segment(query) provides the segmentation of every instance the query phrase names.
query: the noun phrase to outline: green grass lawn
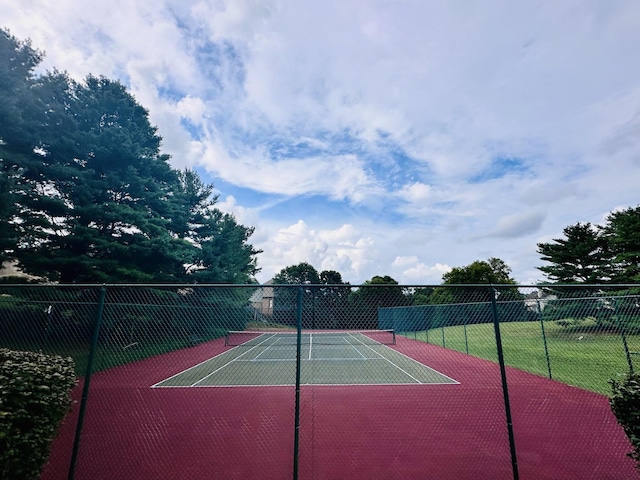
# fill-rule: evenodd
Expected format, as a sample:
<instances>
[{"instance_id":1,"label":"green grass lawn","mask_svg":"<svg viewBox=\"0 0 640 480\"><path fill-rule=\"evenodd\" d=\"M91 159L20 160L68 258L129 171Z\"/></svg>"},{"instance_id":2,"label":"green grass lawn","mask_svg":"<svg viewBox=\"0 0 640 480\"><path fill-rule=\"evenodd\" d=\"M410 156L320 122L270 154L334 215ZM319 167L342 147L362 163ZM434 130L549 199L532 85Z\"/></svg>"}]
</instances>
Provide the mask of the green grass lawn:
<instances>
[{"instance_id":1,"label":"green grass lawn","mask_svg":"<svg viewBox=\"0 0 640 480\"><path fill-rule=\"evenodd\" d=\"M540 322L520 322L502 323L500 327L505 361L507 365L543 376L549 377L549 366L553 379L596 392L609 395L611 391L609 380L622 378L629 368L622 338L619 333L606 333L587 328L576 331L565 329L553 321L543 323L547 344L549 363L548 365ZM454 326L406 334L405 336L443 346L443 337L445 347L497 362L497 351L493 324L476 324L467 326ZM631 352L640 352L640 335L627 335L627 343ZM636 370L640 369L640 355L632 353L631 358Z\"/></svg>"}]
</instances>

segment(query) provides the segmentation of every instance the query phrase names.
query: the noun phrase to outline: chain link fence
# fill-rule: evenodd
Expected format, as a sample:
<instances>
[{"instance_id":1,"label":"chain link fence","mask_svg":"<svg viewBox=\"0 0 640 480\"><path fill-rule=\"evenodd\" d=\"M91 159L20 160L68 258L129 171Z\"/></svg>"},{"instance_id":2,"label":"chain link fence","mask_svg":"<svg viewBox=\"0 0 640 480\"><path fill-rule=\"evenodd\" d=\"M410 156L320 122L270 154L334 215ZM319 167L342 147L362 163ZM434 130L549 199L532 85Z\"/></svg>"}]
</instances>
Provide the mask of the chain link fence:
<instances>
[{"instance_id":1,"label":"chain link fence","mask_svg":"<svg viewBox=\"0 0 640 480\"><path fill-rule=\"evenodd\" d=\"M80 382L73 394L76 402L57 438L42 479L217 478L372 479L637 478L633 463L625 454L632 448L608 407L609 382L637 368L640 361L640 286L500 286L199 285L0 285L0 346L73 357Z\"/></svg>"}]
</instances>

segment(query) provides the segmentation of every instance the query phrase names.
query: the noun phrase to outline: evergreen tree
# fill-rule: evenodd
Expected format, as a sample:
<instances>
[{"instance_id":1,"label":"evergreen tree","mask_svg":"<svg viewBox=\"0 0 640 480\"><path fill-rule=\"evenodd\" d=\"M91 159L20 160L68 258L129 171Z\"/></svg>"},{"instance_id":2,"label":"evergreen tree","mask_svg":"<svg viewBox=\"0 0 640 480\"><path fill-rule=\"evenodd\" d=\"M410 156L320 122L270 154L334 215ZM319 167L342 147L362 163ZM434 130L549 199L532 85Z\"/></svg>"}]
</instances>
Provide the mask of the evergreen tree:
<instances>
[{"instance_id":1,"label":"evergreen tree","mask_svg":"<svg viewBox=\"0 0 640 480\"><path fill-rule=\"evenodd\" d=\"M184 253L191 247L168 230L172 191L177 183L176 174L169 165L167 156L159 153L160 139L148 120L148 112L136 102L121 84L104 78L88 77L85 84L77 84L58 74L50 74L41 81L43 98L50 104L44 123L40 156L24 168L25 176L33 185L33 196L25 206L26 213L41 221L24 223L22 235L23 241L17 256L21 267L27 272L61 282L141 282L176 281L183 269Z\"/></svg>"},{"instance_id":2,"label":"evergreen tree","mask_svg":"<svg viewBox=\"0 0 640 480\"><path fill-rule=\"evenodd\" d=\"M35 145L36 122L34 120L34 114L38 109L35 104L35 97L30 94L35 80L34 70L42 58L42 53L32 48L30 41L19 41L4 29L0 29L0 262L14 259L14 251L18 242L17 222L20 211L18 204L22 196L29 194L31 188L22 179L20 166L25 159L31 156Z\"/></svg>"},{"instance_id":3,"label":"evergreen tree","mask_svg":"<svg viewBox=\"0 0 640 480\"><path fill-rule=\"evenodd\" d=\"M610 256L613 271L611 272L612 280L617 283L636 283L640 281L640 206L611 213L607 218L605 226L602 233L610 250Z\"/></svg>"},{"instance_id":4,"label":"evergreen tree","mask_svg":"<svg viewBox=\"0 0 640 480\"><path fill-rule=\"evenodd\" d=\"M251 283L255 274L259 271L257 264L256 255L262 252L248 243L249 237L254 233L254 228L239 225L232 215L224 213L217 209L213 209L202 217L202 222L195 230L195 234L190 238L198 247L194 252L195 260L186 280L202 283Z\"/></svg>"},{"instance_id":5,"label":"evergreen tree","mask_svg":"<svg viewBox=\"0 0 640 480\"><path fill-rule=\"evenodd\" d=\"M161 138L149 121L148 113L119 82L89 75L83 83L73 81L66 74L55 71L36 77L33 72L43 56L26 42L21 42L0 29L0 200L0 260L13 259L24 272L57 282L170 282L192 280L220 283L248 283L257 271L256 255L260 252L247 243L254 229L238 225L233 217L214 208L213 186L204 184L194 171L178 172L169 165L169 157L160 151Z\"/></svg>"},{"instance_id":6,"label":"evergreen tree","mask_svg":"<svg viewBox=\"0 0 640 480\"><path fill-rule=\"evenodd\" d=\"M538 251L541 255L542 260L551 264L538 267L553 283L587 283L591 284L605 282L610 279L610 270L611 254L606 238L601 235L598 229L594 228L590 223L579 223L563 228L564 238L553 239L551 243L538 243Z\"/></svg>"}]
</instances>

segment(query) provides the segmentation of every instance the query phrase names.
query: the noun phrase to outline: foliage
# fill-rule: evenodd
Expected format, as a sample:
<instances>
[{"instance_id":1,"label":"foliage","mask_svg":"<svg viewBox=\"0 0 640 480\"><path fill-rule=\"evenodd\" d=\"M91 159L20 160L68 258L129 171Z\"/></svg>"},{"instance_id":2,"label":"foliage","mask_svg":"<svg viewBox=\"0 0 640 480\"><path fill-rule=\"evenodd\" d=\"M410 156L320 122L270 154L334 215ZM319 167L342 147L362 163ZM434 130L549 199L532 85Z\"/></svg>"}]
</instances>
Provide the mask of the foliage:
<instances>
[{"instance_id":1,"label":"foliage","mask_svg":"<svg viewBox=\"0 0 640 480\"><path fill-rule=\"evenodd\" d=\"M33 76L33 69L42 61L42 53L32 48L30 41L19 41L4 30L0 30L0 264L11 257L6 252L14 247L18 237L15 224L10 220L19 212L15 202L27 191L20 181L20 177L15 164L7 158L11 156L18 158L29 155L33 143L30 135L31 125L28 119L34 107L32 98L28 93ZM19 140L9 143L10 138Z\"/></svg>"},{"instance_id":2,"label":"foliage","mask_svg":"<svg viewBox=\"0 0 640 480\"><path fill-rule=\"evenodd\" d=\"M363 285L368 288L359 289L353 294L364 302L378 307L387 306L400 306L409 304L409 298L406 293L404 288L400 286L396 280L389 276L374 276L371 280L365 281Z\"/></svg>"},{"instance_id":3,"label":"foliage","mask_svg":"<svg viewBox=\"0 0 640 480\"><path fill-rule=\"evenodd\" d=\"M616 283L635 283L640 282L640 206L611 213L607 218L605 227L603 228L602 235L607 241L612 254L611 260L613 265L612 280Z\"/></svg>"},{"instance_id":4,"label":"foliage","mask_svg":"<svg viewBox=\"0 0 640 480\"><path fill-rule=\"evenodd\" d=\"M344 282L340 273L332 270L325 270L320 273L320 281L322 286L316 289L316 302L317 306L315 309L317 319L313 322L316 326L320 326L324 328L347 328L348 324L344 322L347 317L348 305L348 301L351 290L350 285Z\"/></svg>"},{"instance_id":5,"label":"foliage","mask_svg":"<svg viewBox=\"0 0 640 480\"><path fill-rule=\"evenodd\" d=\"M466 284L464 285L477 284L516 284L515 280L511 276L511 269L503 260L493 257L485 261L475 261L464 267L455 267L450 271L443 275L443 283L447 285Z\"/></svg>"},{"instance_id":6,"label":"foliage","mask_svg":"<svg viewBox=\"0 0 640 480\"><path fill-rule=\"evenodd\" d=\"M434 291L434 287L421 287L415 289L412 294L413 298L413 305L425 305L430 303L430 298Z\"/></svg>"},{"instance_id":7,"label":"foliage","mask_svg":"<svg viewBox=\"0 0 640 480\"><path fill-rule=\"evenodd\" d=\"M549 264L538 267L552 283L570 284L574 283L589 284L611 283L622 284L634 283L640 281L640 206L609 213L603 226L593 226L589 223L580 222L567 227L563 231L564 237L555 239L548 243L538 243L538 252L543 260ZM585 290L588 295L594 290Z\"/></svg>"},{"instance_id":8,"label":"foliage","mask_svg":"<svg viewBox=\"0 0 640 480\"><path fill-rule=\"evenodd\" d=\"M610 258L610 254L606 240L601 236L598 230L589 223L577 223L563 229L564 238L553 239L551 243L538 243L538 251L541 255L542 260L552 264L546 266L538 267L551 281L564 284L577 283L588 283L592 284L605 282L609 277L608 267Z\"/></svg>"},{"instance_id":9,"label":"foliage","mask_svg":"<svg viewBox=\"0 0 640 480\"><path fill-rule=\"evenodd\" d=\"M610 401L610 406L619 423L623 428L633 447L633 451L628 455L635 460L640 470L640 374L636 373L630 372L623 381L611 380L612 394Z\"/></svg>"},{"instance_id":10,"label":"foliage","mask_svg":"<svg viewBox=\"0 0 640 480\"><path fill-rule=\"evenodd\" d=\"M365 281L361 287L351 292L349 299L351 317L350 322L350 328L376 329L379 328L378 321L378 309L385 307L393 307L408 306L411 302L411 298L408 292L404 288L400 286L396 280L386 274L385 276L374 276L371 280Z\"/></svg>"},{"instance_id":11,"label":"foliage","mask_svg":"<svg viewBox=\"0 0 640 480\"><path fill-rule=\"evenodd\" d=\"M301 285L308 284L320 284L320 277L317 270L313 266L306 262L301 262L301 263L283 268L279 273L274 276L273 283L276 284L297 284Z\"/></svg>"},{"instance_id":12,"label":"foliage","mask_svg":"<svg viewBox=\"0 0 640 480\"><path fill-rule=\"evenodd\" d=\"M489 288L476 286L485 284L490 285L516 285L515 281L511 276L511 269L502 259L492 257L485 261L475 261L465 267L456 267L443 275L443 284L448 285L459 285L464 287L445 288L437 287L432 294L429 303L434 304L491 302L492 292ZM501 288L500 293L501 300L516 300L522 298L515 287L513 288Z\"/></svg>"},{"instance_id":13,"label":"foliage","mask_svg":"<svg viewBox=\"0 0 640 480\"><path fill-rule=\"evenodd\" d=\"M283 268L274 278L273 285L304 285L303 292L303 328L345 328L345 312L350 290L349 284L344 282L339 272L331 270L326 270L319 273L313 266L305 262ZM276 288L274 292L274 320L279 323L294 326L296 318L297 290L292 288Z\"/></svg>"},{"instance_id":14,"label":"foliage","mask_svg":"<svg viewBox=\"0 0 640 480\"><path fill-rule=\"evenodd\" d=\"M23 272L48 280L63 283L132 282L158 283L174 282L249 283L257 272L256 257L260 252L247 243L254 230L237 224L234 217L216 210L212 185L205 185L194 170L176 171L169 164L170 157L160 151L161 140L156 127L150 124L148 111L140 105L121 83L102 77L89 76L82 82L73 81L67 74L54 71L36 77L34 71L43 57L26 42L21 42L0 29L0 71L7 74L1 79L0 104L0 259L14 260Z\"/></svg>"},{"instance_id":15,"label":"foliage","mask_svg":"<svg viewBox=\"0 0 640 480\"><path fill-rule=\"evenodd\" d=\"M51 443L55 437L59 424L69 410L71 403L69 393L76 383L72 359L31 352L18 352L2 348L0 352L0 474L2 479L27 480L38 479L48 457Z\"/></svg>"}]
</instances>

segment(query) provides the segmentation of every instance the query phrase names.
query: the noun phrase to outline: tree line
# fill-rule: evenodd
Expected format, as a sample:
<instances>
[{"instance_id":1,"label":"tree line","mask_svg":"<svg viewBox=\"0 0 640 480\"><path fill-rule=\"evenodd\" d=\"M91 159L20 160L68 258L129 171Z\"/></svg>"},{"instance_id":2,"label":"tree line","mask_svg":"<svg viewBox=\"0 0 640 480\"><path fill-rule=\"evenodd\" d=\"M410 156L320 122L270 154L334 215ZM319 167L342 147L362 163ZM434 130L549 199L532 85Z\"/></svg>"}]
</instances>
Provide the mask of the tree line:
<instances>
[{"instance_id":1,"label":"tree line","mask_svg":"<svg viewBox=\"0 0 640 480\"><path fill-rule=\"evenodd\" d=\"M0 261L14 263L22 272L44 280L65 283L156 283L179 282L222 283L251 283L257 271L257 250L248 241L255 229L238 224L234 217L217 209L213 185L205 184L194 170L175 170L169 163L170 157L161 151L161 140L156 127L150 124L148 111L139 104L119 81L89 75L81 83L56 70L37 75L36 70L43 58L43 53L33 48L30 41L21 41L0 28Z\"/></svg>"},{"instance_id":2,"label":"tree line","mask_svg":"<svg viewBox=\"0 0 640 480\"><path fill-rule=\"evenodd\" d=\"M435 325L450 324L452 313L441 308L432 312L403 309L421 306L445 307L454 304L467 304L464 316L469 324L490 321L491 313L486 307L492 294L487 284L501 284L500 298L503 303L507 301L518 301L518 320L528 318L522 301L524 297L518 292L509 266L499 258L491 258L485 261L476 261L466 267L456 267L442 277L445 286L404 287L389 275L374 276L357 287L343 281L340 273L332 270L319 272L311 265L305 262L283 268L270 282L274 288L273 318L275 322L288 325L295 325L299 289L285 288L284 285L295 285L302 289L302 323L304 328L357 328L364 329L391 328L428 329ZM393 308L386 317L397 319L381 325L381 309ZM461 284L474 285L465 287L455 286Z\"/></svg>"}]
</instances>

